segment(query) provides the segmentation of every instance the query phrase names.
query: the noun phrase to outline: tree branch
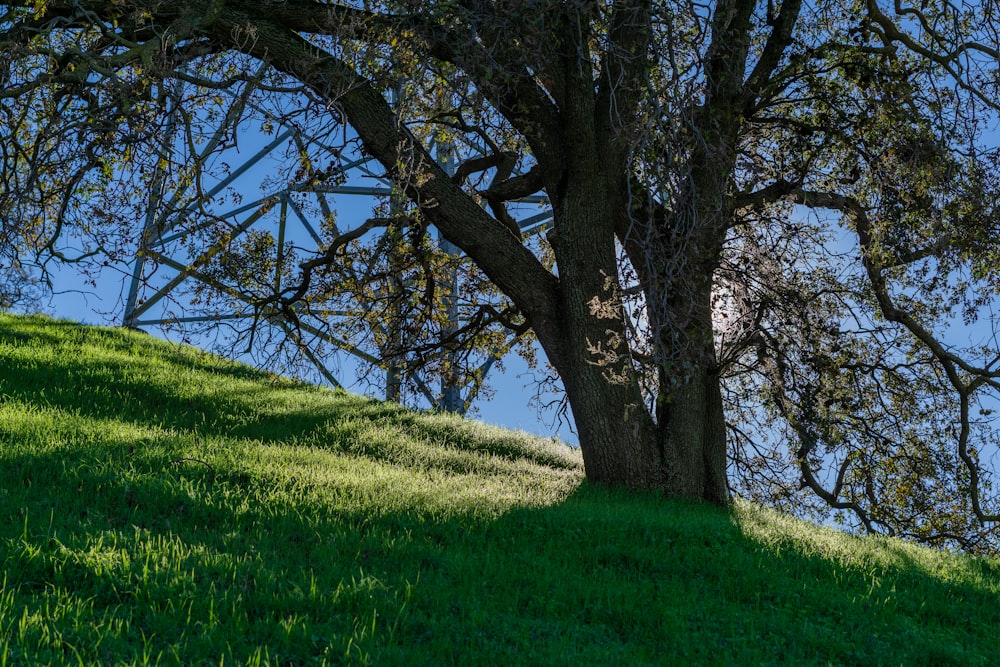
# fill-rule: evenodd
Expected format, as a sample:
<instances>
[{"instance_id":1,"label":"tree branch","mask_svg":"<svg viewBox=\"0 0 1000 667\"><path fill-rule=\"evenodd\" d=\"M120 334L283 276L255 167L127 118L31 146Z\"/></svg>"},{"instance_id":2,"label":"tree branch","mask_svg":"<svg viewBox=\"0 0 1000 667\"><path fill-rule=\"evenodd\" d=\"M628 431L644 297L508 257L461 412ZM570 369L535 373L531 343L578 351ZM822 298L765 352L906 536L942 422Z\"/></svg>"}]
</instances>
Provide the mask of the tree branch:
<instances>
[{"instance_id":1,"label":"tree branch","mask_svg":"<svg viewBox=\"0 0 1000 667\"><path fill-rule=\"evenodd\" d=\"M746 111L756 102L765 86L769 82L785 51L792 42L793 29L799 16L801 8L801 0L784 0L781 4L781 8L775 21L774 26L757 63L744 84L744 107Z\"/></svg>"},{"instance_id":2,"label":"tree branch","mask_svg":"<svg viewBox=\"0 0 1000 667\"><path fill-rule=\"evenodd\" d=\"M971 51L978 52L986 56L994 63L1000 59L1000 50L977 42L963 42L954 47L950 52L940 53L924 45L902 30L879 8L877 0L867 0L867 8L870 18L881 29L883 40L887 43L897 42L923 58L940 66L954 79L958 86L965 90L992 109L1000 110L1000 102L973 85L962 72L964 68L959 59L962 55ZM945 41L940 34L927 24L922 13L915 9L904 12L896 1L897 12L914 14L924 30L940 43Z\"/></svg>"},{"instance_id":3,"label":"tree branch","mask_svg":"<svg viewBox=\"0 0 1000 667\"><path fill-rule=\"evenodd\" d=\"M632 143L623 131L632 120L639 103L647 88L646 84L650 70L647 52L652 35L650 2L638 0L620 0L613 5L608 34L608 44L604 51L600 69L599 86L595 106L598 133L606 145L604 152L610 169L623 169L627 154L632 148Z\"/></svg>"},{"instance_id":4,"label":"tree branch","mask_svg":"<svg viewBox=\"0 0 1000 667\"><path fill-rule=\"evenodd\" d=\"M526 173L505 180L495 181L485 190L478 193L490 201L504 202L526 197L535 193L542 189L544 184L540 168L536 164Z\"/></svg>"},{"instance_id":5,"label":"tree branch","mask_svg":"<svg viewBox=\"0 0 1000 667\"><path fill-rule=\"evenodd\" d=\"M958 442L958 452L970 475L970 497L975 515L981 523L1000 522L1000 514L987 514L982 510L980 494L981 479L978 465L969 449L970 426L969 417L969 397L984 383L994 384L1000 373L971 365L962 358L946 349L940 341L911 315L896 304L889 291L887 281L883 273L884 268L875 261L874 242L871 224L866 211L857 200L849 196L833 193L798 190L789 194L796 202L807 206L825 208L840 211L849 217L853 223L862 249L862 260L881 313L887 320L901 325L926 347L939 362L952 386L959 395L961 426ZM960 369L976 378L970 382L965 381L959 373Z\"/></svg>"},{"instance_id":6,"label":"tree branch","mask_svg":"<svg viewBox=\"0 0 1000 667\"><path fill-rule=\"evenodd\" d=\"M545 269L531 251L518 241L503 224L490 216L454 183L410 132L400 124L385 99L363 78L344 63L263 15L251 15L233 9L226 12L212 27L211 34L217 40L256 57L294 76L341 109L360 137L367 151L380 162L443 235L472 258L484 272L528 317L534 327L560 327L557 291L558 279Z\"/></svg>"}]
</instances>

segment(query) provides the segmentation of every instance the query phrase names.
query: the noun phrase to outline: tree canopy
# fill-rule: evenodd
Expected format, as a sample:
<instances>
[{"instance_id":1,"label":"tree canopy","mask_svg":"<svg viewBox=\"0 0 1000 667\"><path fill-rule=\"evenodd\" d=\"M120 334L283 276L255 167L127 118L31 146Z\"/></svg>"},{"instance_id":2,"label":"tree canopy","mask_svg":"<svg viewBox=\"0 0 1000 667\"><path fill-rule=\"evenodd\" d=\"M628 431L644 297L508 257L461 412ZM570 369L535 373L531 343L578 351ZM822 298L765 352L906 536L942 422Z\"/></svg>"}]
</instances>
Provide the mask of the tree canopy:
<instances>
[{"instance_id":1,"label":"tree canopy","mask_svg":"<svg viewBox=\"0 0 1000 667\"><path fill-rule=\"evenodd\" d=\"M408 306L433 321L433 299L411 298L439 288L437 232L473 262L467 275L486 296L479 328L506 346L513 336L534 335L564 385L590 480L722 503L734 492L805 513L834 511L853 527L976 550L996 549L999 507L993 486L1000 352L993 313L998 290L997 123L1000 47L996 4L866 0L665 2L658 0L397 0L354 2L283 1L35 0L0 4L0 106L4 135L0 155L0 212L6 256L125 259L135 251L168 117L179 118L193 144L206 116L247 123L246 100L271 100L289 119L349 124L357 149L378 162L396 186L399 208L370 219L359 233L327 229L322 251L289 268L280 288L260 292L260 306L285 309L334 301L349 290L367 230L385 228L396 264L410 273ZM525 238L508 211L512 201L542 193L554 216L546 238ZM459 153L450 174L434 157L435 145L477 146ZM198 183L200 162L171 166L173 177ZM343 150L313 168L324 179L342 167ZM70 237L81 252L71 257L64 250ZM187 93L171 96L171 83L180 81Z\"/></svg>"}]
</instances>

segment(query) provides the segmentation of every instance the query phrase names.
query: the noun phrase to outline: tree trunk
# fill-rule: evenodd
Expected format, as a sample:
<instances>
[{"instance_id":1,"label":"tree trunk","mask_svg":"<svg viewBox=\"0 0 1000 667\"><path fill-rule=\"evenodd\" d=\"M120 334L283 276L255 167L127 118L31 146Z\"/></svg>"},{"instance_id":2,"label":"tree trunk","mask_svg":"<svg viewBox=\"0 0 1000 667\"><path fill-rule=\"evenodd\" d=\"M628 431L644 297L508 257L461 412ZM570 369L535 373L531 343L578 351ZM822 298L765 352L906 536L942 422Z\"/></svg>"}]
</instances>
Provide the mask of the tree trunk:
<instances>
[{"instance_id":1,"label":"tree trunk","mask_svg":"<svg viewBox=\"0 0 1000 667\"><path fill-rule=\"evenodd\" d=\"M635 374L627 332L612 227L617 212L610 209L627 198L613 196L612 187L593 170L577 169L556 201L555 212L561 224L555 246L560 274L563 325L553 340L539 331L539 338L562 379L575 419L588 480L598 484L656 490L670 497L696 499L724 505L728 500L726 477L726 433L711 321L711 296L715 246L722 242L716 233L708 233L692 247L710 249L685 262L693 274L683 276L682 285L668 286L665 278L658 284L676 303L674 313L649 309L650 318L666 323L663 332L682 324L681 349L660 350L660 394L653 417ZM667 334L655 337L669 342L677 339Z\"/></svg>"},{"instance_id":2,"label":"tree trunk","mask_svg":"<svg viewBox=\"0 0 1000 667\"><path fill-rule=\"evenodd\" d=\"M699 363L689 370L683 381L668 389L663 389L665 378L661 382L661 396L658 421L659 432L669 459L668 467L670 474L667 485L668 493L677 497L697 498L718 504L728 501L728 490L726 476L726 430L719 375L712 361Z\"/></svg>"},{"instance_id":3,"label":"tree trunk","mask_svg":"<svg viewBox=\"0 0 1000 667\"><path fill-rule=\"evenodd\" d=\"M657 430L643 402L643 398L637 386L621 384L603 373L599 367L590 366L587 360L578 357L573 360L572 368L560 371L573 414L579 437L587 478L594 483L608 486L662 490L669 495L675 495L668 486L669 476L663 449L657 435Z\"/></svg>"},{"instance_id":4,"label":"tree trunk","mask_svg":"<svg viewBox=\"0 0 1000 667\"><path fill-rule=\"evenodd\" d=\"M713 351L710 346L698 351L686 349L681 378L671 378L662 367L656 421L652 417L636 382L624 382L606 368L578 355L567 355L567 362L560 372L574 416L588 480L603 485L656 490L669 497L693 499L719 504L728 502L726 432L720 382ZM711 342L710 320L703 331Z\"/></svg>"}]
</instances>

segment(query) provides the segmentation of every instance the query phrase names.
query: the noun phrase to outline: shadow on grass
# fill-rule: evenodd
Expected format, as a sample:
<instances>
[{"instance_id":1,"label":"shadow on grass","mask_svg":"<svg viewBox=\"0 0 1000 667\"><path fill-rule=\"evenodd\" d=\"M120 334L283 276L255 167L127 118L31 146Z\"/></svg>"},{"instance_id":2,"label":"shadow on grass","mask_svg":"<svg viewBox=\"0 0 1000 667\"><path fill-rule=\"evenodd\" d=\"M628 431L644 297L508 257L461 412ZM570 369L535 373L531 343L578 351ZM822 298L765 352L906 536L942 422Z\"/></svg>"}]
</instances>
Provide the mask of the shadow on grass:
<instances>
[{"instance_id":1,"label":"shadow on grass","mask_svg":"<svg viewBox=\"0 0 1000 667\"><path fill-rule=\"evenodd\" d=\"M34 620L13 644L20 657L42 663L71 646L89 661L138 660L148 650L170 662L207 660L248 663L265 650L275 663L366 662L377 664L922 664L993 664L1000 656L1000 611L996 603L997 564L982 567L993 587L974 581L948 581L903 558L851 563L812 554L793 540L777 543L756 538L729 511L583 487L564 502L550 507L512 510L491 521L460 511L443 518L425 510L418 496L397 499L393 511L348 502L333 510L297 503L280 478L243 478L231 471L209 471L194 463L162 470L107 466L82 460L71 466L54 456L5 458L4 471L30 471L29 477L4 473L0 535L6 579L0 599L2 626L9 629L23 607Z\"/></svg>"},{"instance_id":2,"label":"shadow on grass","mask_svg":"<svg viewBox=\"0 0 1000 667\"><path fill-rule=\"evenodd\" d=\"M1000 612L997 592L1000 587L1000 566L994 561L979 561L986 580L950 580L930 574L915 560L898 558L892 550L879 551L876 558L818 554L792 537L778 541L760 537L738 512L584 487L565 502L545 509L512 512L487 529L491 536L517 535L517 543L482 568L521 573L512 582L532 600L519 613L557 620L562 628L604 627L609 638L620 638L621 657L656 664L995 664L1000 656Z\"/></svg>"},{"instance_id":3,"label":"shadow on grass","mask_svg":"<svg viewBox=\"0 0 1000 667\"><path fill-rule=\"evenodd\" d=\"M485 513L459 499L434 503L455 489L444 482L490 466L439 457L422 469L381 477L378 468L332 473L318 481L234 459L213 465L169 454L175 434L153 435L138 451L126 436L50 451L5 447L0 429L0 555L5 579L0 590L0 654L17 663L109 662L236 663L504 664L991 664L1000 661L1000 607L996 596L1000 569L990 560L936 574L904 551L885 544L884 558L823 556L793 539L764 539L740 513L581 486L558 505ZM387 443L399 434L457 449L470 441L453 435L451 422L422 419L400 408L348 396L308 404L312 389L266 405L258 395L260 374L102 330L96 339L71 327L42 341L61 350L43 361L0 364L0 389L8 398L98 420L130 422L218 438L245 438L272 444L305 444L334 451L361 452L375 462L400 463ZM483 438L482 453L547 465L548 455L524 453L519 442ZM141 359L75 356L81 340L105 346L108 339ZM402 475L422 475L439 474L440 485L388 483ZM172 370L164 377L142 367L155 361ZM367 428L373 421L388 429L379 442ZM191 370L208 370L213 376L186 377Z\"/></svg>"}]
</instances>

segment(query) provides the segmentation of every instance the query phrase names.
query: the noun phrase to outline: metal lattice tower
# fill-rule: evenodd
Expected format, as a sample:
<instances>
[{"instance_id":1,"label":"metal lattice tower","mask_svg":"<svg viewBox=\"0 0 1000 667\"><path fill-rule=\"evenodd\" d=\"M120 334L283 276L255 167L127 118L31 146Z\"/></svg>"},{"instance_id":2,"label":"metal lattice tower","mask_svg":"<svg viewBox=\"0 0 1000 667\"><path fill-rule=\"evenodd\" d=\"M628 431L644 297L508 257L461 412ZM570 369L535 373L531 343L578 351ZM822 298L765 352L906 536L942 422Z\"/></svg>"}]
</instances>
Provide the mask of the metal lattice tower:
<instances>
[{"instance_id":1,"label":"metal lattice tower","mask_svg":"<svg viewBox=\"0 0 1000 667\"><path fill-rule=\"evenodd\" d=\"M343 384L315 348L318 344L385 369L385 398L400 401L402 386L407 379L433 408L464 414L474 396L447 374L436 392L419 373L404 377L404 367L394 359L385 359L381 351L363 348L293 314L276 310L261 312L255 306L257 297L239 285L229 284L210 270L212 263L226 258L227 248L234 242L262 229L276 239L276 257L270 281L277 293L290 260L284 251L290 240L317 253L323 242L320 225L333 220L337 205L358 208L359 199L371 211L375 203L388 200L391 206L405 205L394 193L393 184L382 176L380 166L356 148L348 154L328 146L325 138L272 115L272 134L243 135L243 143L259 143L248 157L225 149L225 142L232 142L233 117L224 118L211 133L202 131L196 162L224 159L231 167L209 187L179 184L167 174L173 152L178 150L182 133L175 110L170 115L162 137L161 157L155 173L138 254L134 262L125 305L123 324L129 328L198 326L205 328L237 323L244 327L273 327L292 339L317 372L334 387ZM337 173L318 182L307 173L277 183L267 165L288 162L288 155L305 155L310 152L338 154ZM542 231L552 218L544 197L534 196L520 201L530 214L515 217L526 236ZM199 289L223 295L232 307L205 314L189 315L185 305ZM461 154L471 155L476 148L444 143L435 145L436 157L447 172L454 175ZM448 316L447 334L460 326L457 293L451 289L445 303ZM365 222L356 214L343 230L340 217L335 224L339 233ZM484 377L497 359L491 354L476 371ZM445 252L460 258L460 251L442 238L438 243ZM457 272L452 272L450 288L458 287ZM341 125L342 136L348 136L349 128ZM261 194L251 199L250 194L255 188Z\"/></svg>"}]
</instances>

